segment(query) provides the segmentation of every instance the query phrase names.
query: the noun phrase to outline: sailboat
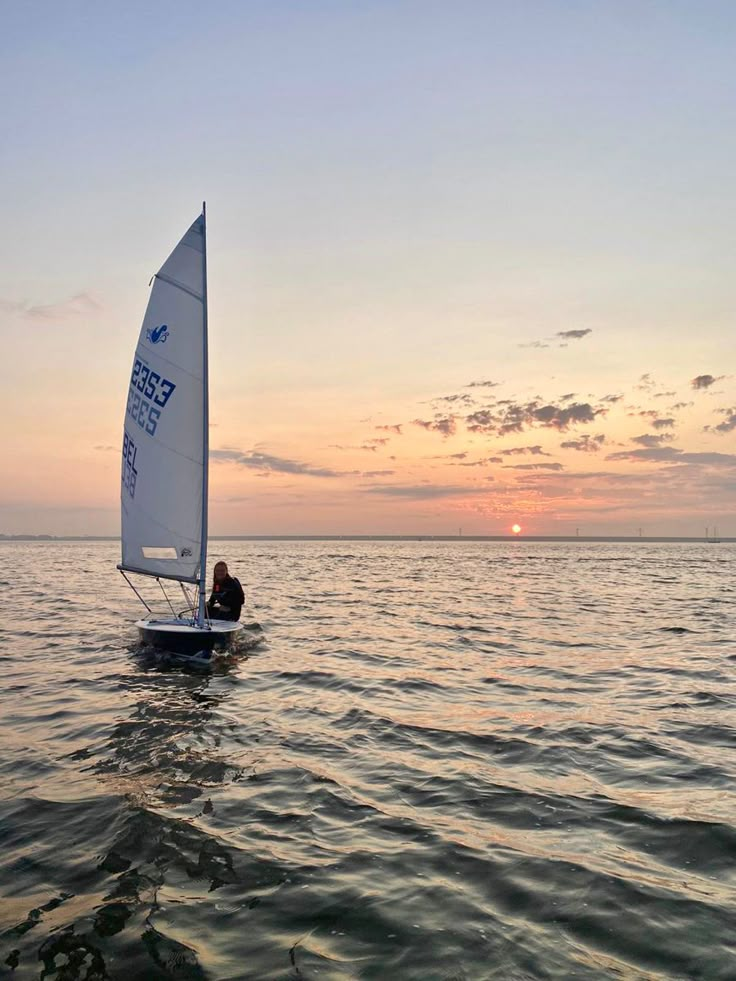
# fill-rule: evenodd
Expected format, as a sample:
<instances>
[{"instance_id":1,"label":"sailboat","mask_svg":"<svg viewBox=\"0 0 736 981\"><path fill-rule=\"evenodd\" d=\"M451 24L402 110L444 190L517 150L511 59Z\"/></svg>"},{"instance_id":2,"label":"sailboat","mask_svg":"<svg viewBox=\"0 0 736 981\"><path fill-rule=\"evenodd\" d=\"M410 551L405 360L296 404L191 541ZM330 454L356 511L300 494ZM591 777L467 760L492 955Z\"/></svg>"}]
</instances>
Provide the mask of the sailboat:
<instances>
[{"instance_id":1,"label":"sailboat","mask_svg":"<svg viewBox=\"0 0 736 981\"><path fill-rule=\"evenodd\" d=\"M189 608L178 615L170 602L172 617L140 619L136 623L142 642L182 655L199 655L227 645L242 628L241 623L210 618L205 604L208 502L208 354L206 205L153 279L152 288L136 347L126 402L122 455L121 504L121 563L117 566L146 607L151 610L127 575L140 575L181 584ZM185 584L196 587L196 599L190 601Z\"/></svg>"}]
</instances>

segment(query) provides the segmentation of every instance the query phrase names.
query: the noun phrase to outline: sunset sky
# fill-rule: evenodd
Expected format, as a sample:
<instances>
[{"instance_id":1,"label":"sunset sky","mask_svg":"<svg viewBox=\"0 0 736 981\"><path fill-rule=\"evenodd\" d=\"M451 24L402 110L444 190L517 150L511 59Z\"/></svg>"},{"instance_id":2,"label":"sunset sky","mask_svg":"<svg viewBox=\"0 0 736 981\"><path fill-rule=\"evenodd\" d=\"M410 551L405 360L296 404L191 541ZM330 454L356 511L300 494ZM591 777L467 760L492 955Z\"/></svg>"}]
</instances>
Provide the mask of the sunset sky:
<instances>
[{"instance_id":1,"label":"sunset sky","mask_svg":"<svg viewBox=\"0 0 736 981\"><path fill-rule=\"evenodd\" d=\"M148 297L148 281L208 200L211 418L210 531L221 534L505 534L516 521L529 534L703 535L706 526L736 536L736 68L736 6L730 2L379 2L175 2L3 4L0 180L5 191L0 271L1 533L108 534L118 533L122 423L133 350Z\"/></svg>"}]
</instances>

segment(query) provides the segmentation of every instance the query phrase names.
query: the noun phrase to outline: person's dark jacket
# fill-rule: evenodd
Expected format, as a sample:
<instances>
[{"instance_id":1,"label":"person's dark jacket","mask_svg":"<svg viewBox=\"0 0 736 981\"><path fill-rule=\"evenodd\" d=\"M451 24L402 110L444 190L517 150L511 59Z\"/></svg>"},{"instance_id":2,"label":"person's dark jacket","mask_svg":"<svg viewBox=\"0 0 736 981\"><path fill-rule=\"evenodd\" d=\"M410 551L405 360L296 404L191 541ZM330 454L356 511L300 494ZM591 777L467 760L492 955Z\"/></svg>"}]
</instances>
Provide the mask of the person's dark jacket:
<instances>
[{"instance_id":1,"label":"person's dark jacket","mask_svg":"<svg viewBox=\"0 0 736 981\"><path fill-rule=\"evenodd\" d=\"M240 583L237 579L228 575L221 583L215 583L207 605L209 617L216 619L237 621L240 617L242 606L245 600L244 594ZM215 604L216 602L229 609L223 610Z\"/></svg>"}]
</instances>

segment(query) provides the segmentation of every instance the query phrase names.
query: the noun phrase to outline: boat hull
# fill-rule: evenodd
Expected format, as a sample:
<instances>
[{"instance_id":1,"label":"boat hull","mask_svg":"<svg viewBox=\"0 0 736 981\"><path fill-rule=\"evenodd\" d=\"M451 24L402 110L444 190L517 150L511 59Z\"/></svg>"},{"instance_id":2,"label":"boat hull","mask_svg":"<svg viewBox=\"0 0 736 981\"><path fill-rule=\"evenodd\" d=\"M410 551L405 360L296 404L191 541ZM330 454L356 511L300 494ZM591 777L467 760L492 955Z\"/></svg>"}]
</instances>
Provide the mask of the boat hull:
<instances>
[{"instance_id":1,"label":"boat hull","mask_svg":"<svg viewBox=\"0 0 736 981\"><path fill-rule=\"evenodd\" d=\"M189 620L177 618L161 618L136 622L141 642L161 650L176 654L190 656L206 651L225 648L234 640L242 629L242 624L233 621L211 620L206 627L192 626Z\"/></svg>"}]
</instances>

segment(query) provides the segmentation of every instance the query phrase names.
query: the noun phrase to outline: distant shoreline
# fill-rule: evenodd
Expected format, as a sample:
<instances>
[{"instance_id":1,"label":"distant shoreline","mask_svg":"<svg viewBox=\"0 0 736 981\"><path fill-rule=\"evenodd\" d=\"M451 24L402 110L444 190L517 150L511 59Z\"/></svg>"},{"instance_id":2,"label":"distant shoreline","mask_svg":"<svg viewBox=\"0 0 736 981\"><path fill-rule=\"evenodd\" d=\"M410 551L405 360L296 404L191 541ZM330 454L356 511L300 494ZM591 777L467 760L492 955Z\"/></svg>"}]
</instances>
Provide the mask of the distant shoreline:
<instances>
[{"instance_id":1,"label":"distant shoreline","mask_svg":"<svg viewBox=\"0 0 736 981\"><path fill-rule=\"evenodd\" d=\"M593 542L630 543L694 543L715 544L736 542L736 538L724 537L713 539L700 536L605 536L561 535L557 536L513 535L371 535L348 534L344 535L239 535L229 536L211 535L209 541L252 541L256 542L279 541L370 542L517 542L572 542L589 543ZM120 541L119 536L88 536L10 535L0 534L0 542L38 542L43 543Z\"/></svg>"}]
</instances>

